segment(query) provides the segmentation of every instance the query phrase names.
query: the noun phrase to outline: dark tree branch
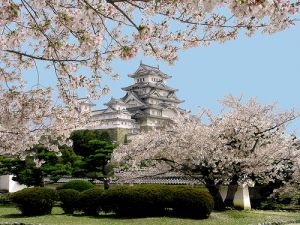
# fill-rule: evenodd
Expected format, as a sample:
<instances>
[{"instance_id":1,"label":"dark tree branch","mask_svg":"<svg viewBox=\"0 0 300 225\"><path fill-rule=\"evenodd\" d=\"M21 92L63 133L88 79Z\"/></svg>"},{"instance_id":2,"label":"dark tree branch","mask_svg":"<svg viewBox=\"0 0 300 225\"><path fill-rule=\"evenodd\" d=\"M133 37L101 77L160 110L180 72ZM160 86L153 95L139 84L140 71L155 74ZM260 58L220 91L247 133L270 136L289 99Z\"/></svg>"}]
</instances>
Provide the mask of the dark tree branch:
<instances>
[{"instance_id":1,"label":"dark tree branch","mask_svg":"<svg viewBox=\"0 0 300 225\"><path fill-rule=\"evenodd\" d=\"M89 58L87 59L58 59L50 58L46 58L42 56L36 56L22 52L14 50L3 50L10 53L18 54L17 55L23 56L34 59L43 61L60 62L84 62L89 60Z\"/></svg>"}]
</instances>

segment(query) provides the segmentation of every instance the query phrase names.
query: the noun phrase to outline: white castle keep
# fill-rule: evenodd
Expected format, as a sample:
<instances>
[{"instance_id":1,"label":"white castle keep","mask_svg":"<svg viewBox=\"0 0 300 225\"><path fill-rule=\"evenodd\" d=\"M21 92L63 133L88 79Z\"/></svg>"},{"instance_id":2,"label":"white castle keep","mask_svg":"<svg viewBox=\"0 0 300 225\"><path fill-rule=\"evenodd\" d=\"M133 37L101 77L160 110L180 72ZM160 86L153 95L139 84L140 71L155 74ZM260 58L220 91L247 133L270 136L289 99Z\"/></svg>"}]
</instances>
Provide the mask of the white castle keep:
<instances>
[{"instance_id":1,"label":"white castle keep","mask_svg":"<svg viewBox=\"0 0 300 225\"><path fill-rule=\"evenodd\" d=\"M95 105L87 98L80 99L81 103L81 110L91 111L91 116L93 121L100 121L95 125L84 128L88 129L105 130L109 132L114 140L119 143L126 141L127 137L134 134L137 134L140 130L163 126L165 124L177 115L175 110L179 110L178 105L184 101L178 99L175 93L177 90L166 85L166 81L172 77L160 71L159 67L154 67L147 65L141 63L136 72L127 76L134 79L134 84L127 87L121 88L126 92L125 96L119 99L112 98L108 103L104 104L106 107L105 109L97 110L92 109Z\"/></svg>"}]
</instances>

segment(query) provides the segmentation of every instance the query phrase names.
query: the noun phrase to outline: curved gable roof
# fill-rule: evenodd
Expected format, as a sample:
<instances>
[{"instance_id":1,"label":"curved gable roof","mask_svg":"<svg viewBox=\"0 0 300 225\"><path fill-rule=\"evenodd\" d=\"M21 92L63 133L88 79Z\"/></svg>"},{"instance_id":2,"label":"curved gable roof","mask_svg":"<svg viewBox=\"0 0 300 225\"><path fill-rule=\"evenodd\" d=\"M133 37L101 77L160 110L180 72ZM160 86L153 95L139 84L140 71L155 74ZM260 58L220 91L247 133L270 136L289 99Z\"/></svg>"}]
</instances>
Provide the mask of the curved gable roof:
<instances>
[{"instance_id":1,"label":"curved gable roof","mask_svg":"<svg viewBox=\"0 0 300 225\"><path fill-rule=\"evenodd\" d=\"M159 67L155 67L144 64L141 63L138 69L132 74L127 75L132 78L134 78L149 75L157 75L165 79L168 79L172 77L160 71Z\"/></svg>"}]
</instances>

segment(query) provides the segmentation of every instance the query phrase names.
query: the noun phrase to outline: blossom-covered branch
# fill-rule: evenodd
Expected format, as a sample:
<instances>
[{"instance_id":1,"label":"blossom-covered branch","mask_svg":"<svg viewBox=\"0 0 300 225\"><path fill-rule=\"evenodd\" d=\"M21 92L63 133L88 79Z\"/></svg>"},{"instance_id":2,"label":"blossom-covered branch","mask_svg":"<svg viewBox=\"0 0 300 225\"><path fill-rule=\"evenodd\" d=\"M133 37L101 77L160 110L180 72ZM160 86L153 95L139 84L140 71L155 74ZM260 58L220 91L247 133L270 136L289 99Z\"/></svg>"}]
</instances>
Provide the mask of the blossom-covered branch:
<instances>
[{"instance_id":1,"label":"blossom-covered branch","mask_svg":"<svg viewBox=\"0 0 300 225\"><path fill-rule=\"evenodd\" d=\"M175 171L182 174L195 176L205 182L219 184L269 183L277 180L298 179L300 160L300 151L295 137L285 134L285 129L288 122L298 117L298 113L292 111L276 114L274 105L260 105L252 98L245 104L241 100L231 96L223 99L222 103L225 108L219 116L215 116L208 111L204 113L209 119L209 123L205 122L204 118L197 118L184 115L179 115L175 122L162 129L145 132L133 139L129 144L121 145L113 154L113 160L118 165L119 175L125 179L133 179L141 169L150 168L152 176L155 169L159 174L163 171Z\"/></svg>"},{"instance_id":2,"label":"blossom-covered branch","mask_svg":"<svg viewBox=\"0 0 300 225\"><path fill-rule=\"evenodd\" d=\"M294 24L299 8L299 1L277 0L245 0L241 1L231 0L188 0L184 1L176 0L168 1L154 0L54 0L1 0L0 5L0 76L1 101L7 102L13 95L16 102L28 100L49 102L49 91L57 88L50 85L43 87L38 84L40 90L35 90L25 93L32 85L26 86L24 80L24 70L35 71L38 65L54 71L53 76L57 79L58 95L66 106L58 106L69 110L71 118L75 107L74 102L80 88L86 89L90 97L98 98L105 94L109 89L101 83L103 74L108 74L117 79L118 76L111 67L113 59L118 58L125 60L135 57L139 52L173 64L177 59L177 55L179 50L200 46L206 46L214 42L223 42L235 39L243 32L250 36L259 31L266 33L272 33L284 30ZM10 110L10 104L3 104L1 110L6 113L1 119L2 134L11 132L18 134L14 142L19 146L27 146L25 139L21 143L23 132L11 130L16 121L28 127L24 130L39 129L27 121L34 117L38 110L32 111L33 115L22 117ZM44 111L48 118L57 118L58 114L53 105L37 104ZM61 120L62 127L57 124L55 129L64 133L65 125L70 120ZM46 127L50 124L44 123L40 134L34 133L39 138L46 135ZM12 144L10 149L6 144L6 152L22 151ZM18 104L25 109L19 108L20 112L28 112L27 104ZM10 136L1 136L4 142L10 143ZM28 146L32 146L32 142L28 140ZM30 73L32 77L36 73Z\"/></svg>"},{"instance_id":3,"label":"blossom-covered branch","mask_svg":"<svg viewBox=\"0 0 300 225\"><path fill-rule=\"evenodd\" d=\"M100 84L102 73L115 75L111 67L111 61L115 58L129 59L135 56L139 52L173 63L177 58L177 52L182 49L198 46L206 46L212 42L223 42L237 38L240 31L244 31L250 35L259 30L268 33L276 32L285 29L294 23L295 16L298 12L299 3L281 0L267 1L255 1L251 0L241 1L232 0L226 1L215 0L205 1L200 0L178 1L131 1L109 0L105 1L87 0L68 1L52 0L27 0L15 1L3 0L0 6L0 27L1 31L0 42L0 55L1 67L8 73L18 73L22 75L20 68L34 68L33 64L31 59L49 61L49 66L53 66L51 62L60 62L58 72L59 77L64 80L64 86L59 88L61 92L70 88L86 87L92 97L99 97L102 93ZM91 76L79 74L78 69L84 67L90 70Z\"/></svg>"}]
</instances>

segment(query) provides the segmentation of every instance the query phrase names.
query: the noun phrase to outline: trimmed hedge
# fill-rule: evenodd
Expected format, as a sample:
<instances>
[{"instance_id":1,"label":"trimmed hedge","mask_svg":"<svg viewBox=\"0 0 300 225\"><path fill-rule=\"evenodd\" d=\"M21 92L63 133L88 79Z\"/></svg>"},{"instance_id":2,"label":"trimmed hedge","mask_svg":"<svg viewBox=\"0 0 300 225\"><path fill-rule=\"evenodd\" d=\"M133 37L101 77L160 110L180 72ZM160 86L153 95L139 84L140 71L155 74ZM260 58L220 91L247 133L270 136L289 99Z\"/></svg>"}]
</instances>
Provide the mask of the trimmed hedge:
<instances>
[{"instance_id":1,"label":"trimmed hedge","mask_svg":"<svg viewBox=\"0 0 300 225\"><path fill-rule=\"evenodd\" d=\"M104 197L104 202L105 206L103 208L106 212L110 211L114 212L120 216L155 216L164 215L166 212L166 210L170 204L171 196L166 193L171 189L166 186L160 185L139 185L128 187L129 186L118 187L112 188L107 191Z\"/></svg>"},{"instance_id":2,"label":"trimmed hedge","mask_svg":"<svg viewBox=\"0 0 300 225\"><path fill-rule=\"evenodd\" d=\"M213 198L206 189L197 187L197 188L182 187L163 185L139 185L135 186L124 186L114 187L106 191L99 189L92 189L82 192L79 202L82 211L89 215L97 215L100 210L106 212L115 212L118 216L127 217L161 216L167 215L171 215L183 217L202 218L207 218L210 214L214 205Z\"/></svg>"},{"instance_id":3,"label":"trimmed hedge","mask_svg":"<svg viewBox=\"0 0 300 225\"><path fill-rule=\"evenodd\" d=\"M76 190L80 192L96 187L90 182L85 180L73 180L71 181L70 181L58 187L57 186L57 190L66 189L71 189Z\"/></svg>"},{"instance_id":4,"label":"trimmed hedge","mask_svg":"<svg viewBox=\"0 0 300 225\"><path fill-rule=\"evenodd\" d=\"M172 206L174 215L182 217L203 218L208 218L210 214L214 207L214 202L212 197L208 191L202 189L196 188L180 188L178 189L173 191L172 196Z\"/></svg>"},{"instance_id":5,"label":"trimmed hedge","mask_svg":"<svg viewBox=\"0 0 300 225\"><path fill-rule=\"evenodd\" d=\"M103 202L104 192L106 192L102 189L96 188L92 188L81 193L78 202L78 208L82 211L87 215L91 215L93 216L98 215L104 205Z\"/></svg>"},{"instance_id":6,"label":"trimmed hedge","mask_svg":"<svg viewBox=\"0 0 300 225\"><path fill-rule=\"evenodd\" d=\"M58 196L56 191L52 189L42 188L27 188L20 191L14 193L10 195L10 198L13 203L15 203L22 214L28 216L32 216L50 214L52 210L55 201L58 200Z\"/></svg>"},{"instance_id":7,"label":"trimmed hedge","mask_svg":"<svg viewBox=\"0 0 300 225\"><path fill-rule=\"evenodd\" d=\"M9 194L2 194L4 195L0 194L0 205L10 205L11 204L11 200L10 199Z\"/></svg>"},{"instance_id":8,"label":"trimmed hedge","mask_svg":"<svg viewBox=\"0 0 300 225\"><path fill-rule=\"evenodd\" d=\"M61 207L63 210L65 214L73 214L74 211L78 209L78 201L80 198L80 192L76 190L72 189L62 189L58 191L58 192L61 203Z\"/></svg>"}]
</instances>

